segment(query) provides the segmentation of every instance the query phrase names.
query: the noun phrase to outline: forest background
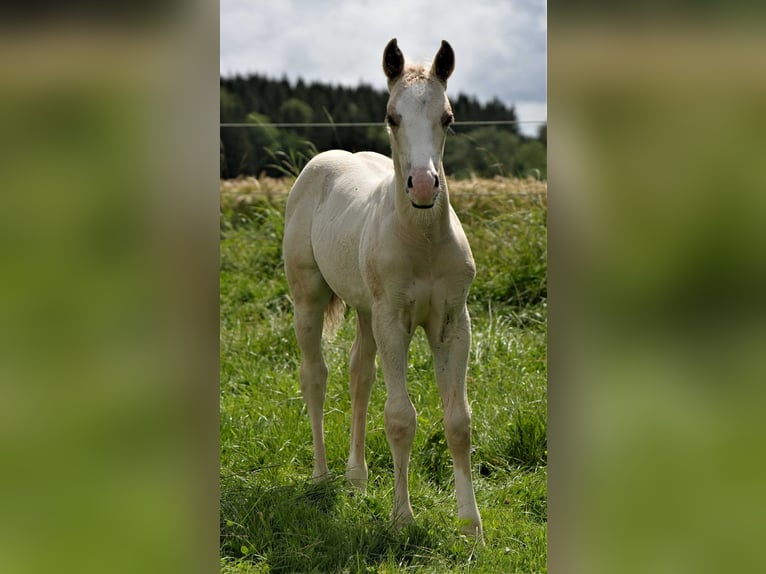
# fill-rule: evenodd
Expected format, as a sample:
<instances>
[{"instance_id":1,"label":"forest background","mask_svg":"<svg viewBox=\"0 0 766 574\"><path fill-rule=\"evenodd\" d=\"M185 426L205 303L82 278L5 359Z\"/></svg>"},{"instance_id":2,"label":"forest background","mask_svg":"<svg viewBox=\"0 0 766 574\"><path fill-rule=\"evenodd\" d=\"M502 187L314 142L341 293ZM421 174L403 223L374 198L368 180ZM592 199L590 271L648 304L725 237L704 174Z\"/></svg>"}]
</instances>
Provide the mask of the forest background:
<instances>
[{"instance_id":1,"label":"forest background","mask_svg":"<svg viewBox=\"0 0 766 574\"><path fill-rule=\"evenodd\" d=\"M373 151L390 155L390 145L383 120L388 98L387 92L364 84L354 87L337 86L323 83L290 82L286 77L275 79L256 74L247 76L222 77L220 81L220 104L221 136L220 177L225 179L247 176L293 176L316 153L330 149L344 149L350 151ZM540 122L536 137L525 136L520 129L515 109L496 98L483 104L473 96L462 94L450 98L456 120L444 151L444 165L448 175L458 179L496 176L547 179L547 125ZM272 124L327 124L323 125L279 127ZM225 124L253 124L253 127L230 126Z\"/></svg>"}]
</instances>

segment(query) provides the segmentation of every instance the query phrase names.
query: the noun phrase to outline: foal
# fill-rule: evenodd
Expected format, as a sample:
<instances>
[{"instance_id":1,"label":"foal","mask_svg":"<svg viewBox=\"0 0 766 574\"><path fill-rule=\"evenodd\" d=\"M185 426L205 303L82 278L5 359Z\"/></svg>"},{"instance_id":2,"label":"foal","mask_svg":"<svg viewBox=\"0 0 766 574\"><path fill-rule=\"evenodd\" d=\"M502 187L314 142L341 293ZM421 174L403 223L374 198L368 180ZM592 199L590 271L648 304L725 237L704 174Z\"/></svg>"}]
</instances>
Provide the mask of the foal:
<instances>
[{"instance_id":1,"label":"foal","mask_svg":"<svg viewBox=\"0 0 766 574\"><path fill-rule=\"evenodd\" d=\"M413 521L408 489L408 465L416 427L416 412L406 389L408 350L415 328L424 328L434 357L435 375L444 411L445 434L453 460L458 511L465 533L482 537L482 525L473 490L470 467L471 419L465 384L471 334L466 298L476 271L472 254L459 220L451 206L442 161L446 132L454 118L446 94L446 83L454 68L454 51L444 40L430 68L406 64L395 38L384 49L383 64L390 93L386 116L393 160L372 152L351 153L335 150L319 154L308 163L293 186L287 201L283 247L286 274L294 304L295 335L302 354L300 385L312 424L315 481L328 475L323 433L323 411L327 373L321 350L321 333L332 333L343 318L344 302L356 309L356 336L350 356L350 387L352 402L351 446L346 475L353 485L364 490L369 475L365 455L365 420L375 374L375 357L378 353L386 386L385 429L393 457L395 477L393 517L399 526Z\"/></svg>"}]
</instances>

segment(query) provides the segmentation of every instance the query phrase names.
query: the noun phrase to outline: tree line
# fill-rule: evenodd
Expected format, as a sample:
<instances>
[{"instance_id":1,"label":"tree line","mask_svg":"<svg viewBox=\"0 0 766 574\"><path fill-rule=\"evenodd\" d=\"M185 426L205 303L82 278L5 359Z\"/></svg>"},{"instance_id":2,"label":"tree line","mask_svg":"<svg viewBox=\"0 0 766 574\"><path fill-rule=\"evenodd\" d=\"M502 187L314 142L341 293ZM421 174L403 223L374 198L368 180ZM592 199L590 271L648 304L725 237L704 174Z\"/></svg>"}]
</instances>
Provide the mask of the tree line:
<instances>
[{"instance_id":1,"label":"tree line","mask_svg":"<svg viewBox=\"0 0 766 574\"><path fill-rule=\"evenodd\" d=\"M257 74L220 79L220 123L261 123L261 127L220 127L220 174L222 178L263 174L272 176L295 175L315 153L331 149L345 149L349 151L375 151L389 156L390 145L383 121L389 93L364 84L354 87L347 87L300 80L291 83L287 78L274 79ZM462 126L458 124L453 127L445 148L444 163L447 174L457 178L494 176L547 177L547 127L543 124L534 138L523 135L516 124L481 126ZM476 98L461 93L450 101L457 121L517 121L515 109L496 99L482 104ZM365 127L321 127L281 128L265 125L273 123L339 123L374 122L380 120L380 125Z\"/></svg>"}]
</instances>

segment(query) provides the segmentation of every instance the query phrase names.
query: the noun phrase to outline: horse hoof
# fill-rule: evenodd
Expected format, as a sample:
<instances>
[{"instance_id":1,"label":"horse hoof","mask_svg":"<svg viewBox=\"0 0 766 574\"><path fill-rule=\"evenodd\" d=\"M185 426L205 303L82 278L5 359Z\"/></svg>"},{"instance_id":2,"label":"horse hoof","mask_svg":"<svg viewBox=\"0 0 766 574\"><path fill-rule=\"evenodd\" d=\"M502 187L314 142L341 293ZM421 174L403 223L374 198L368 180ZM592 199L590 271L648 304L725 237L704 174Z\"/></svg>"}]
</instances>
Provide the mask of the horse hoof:
<instances>
[{"instance_id":1,"label":"horse hoof","mask_svg":"<svg viewBox=\"0 0 766 574\"><path fill-rule=\"evenodd\" d=\"M347 478L349 482L354 489L356 491L361 494L365 494L366 492L367 481L368 482L367 478L354 478L347 475Z\"/></svg>"},{"instance_id":2,"label":"horse hoof","mask_svg":"<svg viewBox=\"0 0 766 574\"><path fill-rule=\"evenodd\" d=\"M323 472L319 471L315 471L312 475L312 481L317 484L321 483L329 479L331 475L330 475L329 471Z\"/></svg>"},{"instance_id":3,"label":"horse hoof","mask_svg":"<svg viewBox=\"0 0 766 574\"><path fill-rule=\"evenodd\" d=\"M481 522L472 521L463 525L460 529L460 533L470 538L474 538L479 544L484 545L483 532Z\"/></svg>"},{"instance_id":4,"label":"horse hoof","mask_svg":"<svg viewBox=\"0 0 766 574\"><path fill-rule=\"evenodd\" d=\"M362 493L365 493L368 480L368 472L365 465L364 467L360 466L347 468L346 473L346 477L353 488Z\"/></svg>"},{"instance_id":5,"label":"horse hoof","mask_svg":"<svg viewBox=\"0 0 766 574\"><path fill-rule=\"evenodd\" d=\"M411 511L409 512L402 512L396 515L392 515L392 520L397 528L401 528L405 527L414 523L414 516Z\"/></svg>"}]
</instances>

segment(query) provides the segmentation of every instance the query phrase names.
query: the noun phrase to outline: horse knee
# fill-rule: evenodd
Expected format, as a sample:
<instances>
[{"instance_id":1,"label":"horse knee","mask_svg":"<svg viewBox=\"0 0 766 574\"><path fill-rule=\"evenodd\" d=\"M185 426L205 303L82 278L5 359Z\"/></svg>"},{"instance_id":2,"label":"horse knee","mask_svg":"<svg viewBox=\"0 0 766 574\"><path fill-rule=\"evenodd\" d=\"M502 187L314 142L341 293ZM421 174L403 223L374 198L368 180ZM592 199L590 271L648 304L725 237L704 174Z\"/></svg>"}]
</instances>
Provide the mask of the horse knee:
<instances>
[{"instance_id":1,"label":"horse knee","mask_svg":"<svg viewBox=\"0 0 766 574\"><path fill-rule=\"evenodd\" d=\"M470 449L471 441L471 415L467 408L462 409L453 409L445 414L445 433L448 445L451 450L462 451Z\"/></svg>"},{"instance_id":2,"label":"horse knee","mask_svg":"<svg viewBox=\"0 0 766 574\"><path fill-rule=\"evenodd\" d=\"M300 387L304 398L308 399L318 395L324 396L328 371L324 362L312 362L304 361L301 363L300 376Z\"/></svg>"},{"instance_id":3,"label":"horse knee","mask_svg":"<svg viewBox=\"0 0 766 574\"><path fill-rule=\"evenodd\" d=\"M416 429L416 412L413 405L408 400L395 402L387 401L384 412L385 418L385 428L387 437L392 446L402 444L407 445L412 443Z\"/></svg>"}]
</instances>

